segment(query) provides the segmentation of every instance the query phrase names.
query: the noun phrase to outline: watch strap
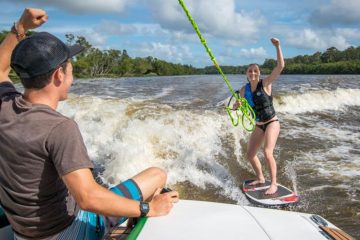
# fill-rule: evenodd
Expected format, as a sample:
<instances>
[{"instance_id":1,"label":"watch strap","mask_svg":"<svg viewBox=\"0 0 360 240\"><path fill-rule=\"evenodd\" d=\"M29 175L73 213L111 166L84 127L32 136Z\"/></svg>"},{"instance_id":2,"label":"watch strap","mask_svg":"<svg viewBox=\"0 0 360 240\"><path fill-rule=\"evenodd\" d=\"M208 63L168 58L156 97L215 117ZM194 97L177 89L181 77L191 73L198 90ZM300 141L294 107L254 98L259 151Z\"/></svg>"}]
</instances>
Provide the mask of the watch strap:
<instances>
[{"instance_id":1,"label":"watch strap","mask_svg":"<svg viewBox=\"0 0 360 240\"><path fill-rule=\"evenodd\" d=\"M17 28L16 26L16 22L15 21L10 31L11 33L15 34L18 40L19 41L23 40L26 36L26 34L24 33L20 33Z\"/></svg>"},{"instance_id":2,"label":"watch strap","mask_svg":"<svg viewBox=\"0 0 360 240\"><path fill-rule=\"evenodd\" d=\"M140 213L141 213L140 217L144 217L147 216L148 213L150 209L149 208L149 203L145 202L142 202L141 200L140 205Z\"/></svg>"}]
</instances>

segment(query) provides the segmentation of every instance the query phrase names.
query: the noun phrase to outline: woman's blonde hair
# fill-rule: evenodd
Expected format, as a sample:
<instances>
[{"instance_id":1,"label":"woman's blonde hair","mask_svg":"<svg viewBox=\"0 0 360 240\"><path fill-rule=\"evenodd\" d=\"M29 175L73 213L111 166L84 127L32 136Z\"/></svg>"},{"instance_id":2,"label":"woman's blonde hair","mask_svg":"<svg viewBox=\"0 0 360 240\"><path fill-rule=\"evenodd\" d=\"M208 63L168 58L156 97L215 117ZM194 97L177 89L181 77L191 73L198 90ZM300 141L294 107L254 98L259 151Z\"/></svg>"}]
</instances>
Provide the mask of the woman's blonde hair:
<instances>
[{"instance_id":1,"label":"woman's blonde hair","mask_svg":"<svg viewBox=\"0 0 360 240\"><path fill-rule=\"evenodd\" d=\"M246 69L246 74L247 76L247 72L248 72L250 68L255 67L256 67L256 68L260 75L260 69L258 64L252 63L253 64L249 64L247 70ZM248 77L247 80L249 81Z\"/></svg>"},{"instance_id":2,"label":"woman's blonde hair","mask_svg":"<svg viewBox=\"0 0 360 240\"><path fill-rule=\"evenodd\" d=\"M251 67L255 66L260 73L260 69L258 64L252 63L253 64L249 64L247 70L248 71Z\"/></svg>"}]
</instances>

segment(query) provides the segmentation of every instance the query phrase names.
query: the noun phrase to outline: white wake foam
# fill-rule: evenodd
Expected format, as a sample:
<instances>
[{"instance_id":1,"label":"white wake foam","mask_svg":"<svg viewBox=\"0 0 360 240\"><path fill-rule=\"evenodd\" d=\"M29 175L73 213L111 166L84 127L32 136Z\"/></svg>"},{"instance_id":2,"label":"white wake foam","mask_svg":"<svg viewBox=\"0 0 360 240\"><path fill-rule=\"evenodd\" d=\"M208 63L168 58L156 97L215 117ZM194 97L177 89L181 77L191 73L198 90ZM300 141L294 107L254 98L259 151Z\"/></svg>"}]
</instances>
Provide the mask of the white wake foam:
<instances>
[{"instance_id":1,"label":"white wake foam","mask_svg":"<svg viewBox=\"0 0 360 240\"><path fill-rule=\"evenodd\" d=\"M274 102L274 106L277 111L283 113L289 113L296 114L306 112L312 112L326 110L337 110L341 109L346 106L360 106L360 89L340 89L340 88L333 91L324 90L318 91L314 91L306 93L275 97Z\"/></svg>"},{"instance_id":2,"label":"white wake foam","mask_svg":"<svg viewBox=\"0 0 360 240\"><path fill-rule=\"evenodd\" d=\"M198 110L194 111L176 110L166 105L156 104L130 99L103 99L95 97L81 97L74 96L59 106L59 111L75 119L80 128L91 159L98 164L103 165L105 170L102 175L104 181L111 185L131 177L148 167L157 166L165 169L168 173L168 181L170 185L180 182L188 181L197 186L205 189L207 184L223 189L222 193L234 199L240 199L242 194L228 170L219 163L219 155L224 155L221 139L225 135L232 135L237 155L241 152L240 140L243 136L243 131L231 127L226 115L220 115L212 111L205 112Z\"/></svg>"}]
</instances>

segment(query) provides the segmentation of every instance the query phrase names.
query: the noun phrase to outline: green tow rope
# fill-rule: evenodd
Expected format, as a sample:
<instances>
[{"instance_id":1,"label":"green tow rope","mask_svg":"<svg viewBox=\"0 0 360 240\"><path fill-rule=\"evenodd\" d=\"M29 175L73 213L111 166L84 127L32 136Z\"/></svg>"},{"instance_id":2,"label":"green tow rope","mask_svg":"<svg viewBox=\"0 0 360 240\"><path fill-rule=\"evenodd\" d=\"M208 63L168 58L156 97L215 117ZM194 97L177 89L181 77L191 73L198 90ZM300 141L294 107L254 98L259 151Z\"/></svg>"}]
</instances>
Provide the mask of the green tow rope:
<instances>
[{"instance_id":1,"label":"green tow rope","mask_svg":"<svg viewBox=\"0 0 360 240\"><path fill-rule=\"evenodd\" d=\"M241 97L237 94L235 92L231 86L227 78L220 67L210 49L207 45L206 41L201 34L199 29L196 23L190 14L182 0L178 0L183 9L202 43L214 64L217 69L230 90L232 94L235 98L241 105L236 110L237 119L234 119L231 113L232 108L228 106L226 108L227 113L228 113L231 120L233 126L237 126L239 123L240 116L238 112L240 111L242 114L242 124L245 130L249 131L253 131L255 128L255 120L256 116L254 111L248 103L246 99ZM245 125L245 118L250 122L250 126L248 129Z\"/></svg>"},{"instance_id":2,"label":"green tow rope","mask_svg":"<svg viewBox=\"0 0 360 240\"><path fill-rule=\"evenodd\" d=\"M129 235L126 239L127 240L136 240L138 236L142 230L144 226L147 221L147 217L141 217L138 221L138 222L132 230Z\"/></svg>"}]
</instances>

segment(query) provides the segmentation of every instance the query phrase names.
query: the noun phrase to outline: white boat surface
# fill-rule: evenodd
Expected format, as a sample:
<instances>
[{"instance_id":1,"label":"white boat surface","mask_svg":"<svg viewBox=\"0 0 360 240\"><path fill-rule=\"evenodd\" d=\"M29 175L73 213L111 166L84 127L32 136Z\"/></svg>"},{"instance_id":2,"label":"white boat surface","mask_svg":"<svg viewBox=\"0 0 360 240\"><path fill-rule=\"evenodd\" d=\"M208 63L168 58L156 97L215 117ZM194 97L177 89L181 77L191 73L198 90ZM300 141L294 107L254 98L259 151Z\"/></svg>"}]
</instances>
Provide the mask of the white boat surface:
<instances>
[{"instance_id":1,"label":"white boat surface","mask_svg":"<svg viewBox=\"0 0 360 240\"><path fill-rule=\"evenodd\" d=\"M310 240L333 239L321 228L325 227L333 230L347 237L342 239L352 239L352 238L327 220L317 215L291 211L220 203L189 200L181 200L175 204L172 210L167 216L141 219L130 234L116 239L141 240L203 240L201 239L212 240L225 239L230 240L234 239L251 240ZM0 229L0 239L4 240L13 239L13 234L9 225Z\"/></svg>"},{"instance_id":2,"label":"white boat surface","mask_svg":"<svg viewBox=\"0 0 360 240\"><path fill-rule=\"evenodd\" d=\"M148 218L136 240L168 240L201 239L212 240L225 239L230 240L234 239L253 240L311 240L332 239L319 227L322 225L338 230L336 226L318 215L274 209L220 203L186 200L181 200L173 206L173 209L168 216L156 218Z\"/></svg>"}]
</instances>

